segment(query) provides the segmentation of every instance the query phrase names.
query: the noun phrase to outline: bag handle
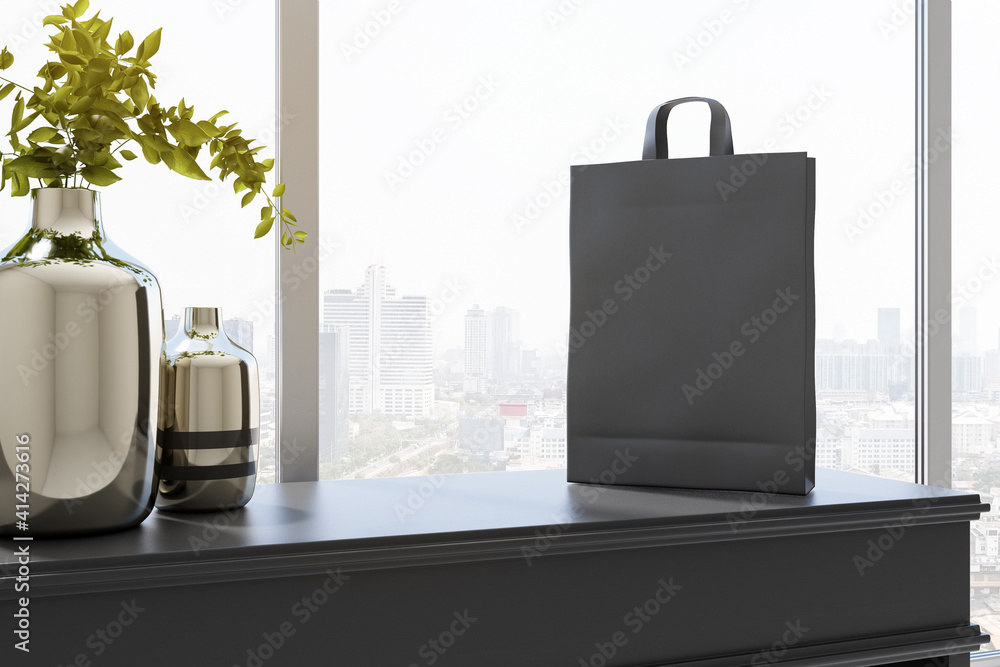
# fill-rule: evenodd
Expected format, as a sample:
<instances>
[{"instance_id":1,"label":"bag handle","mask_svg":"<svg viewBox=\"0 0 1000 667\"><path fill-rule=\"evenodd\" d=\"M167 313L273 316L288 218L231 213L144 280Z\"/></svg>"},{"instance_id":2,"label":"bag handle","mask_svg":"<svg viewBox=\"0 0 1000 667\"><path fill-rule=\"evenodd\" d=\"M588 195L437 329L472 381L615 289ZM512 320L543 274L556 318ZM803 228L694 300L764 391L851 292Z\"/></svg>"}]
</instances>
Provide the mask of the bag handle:
<instances>
[{"instance_id":1,"label":"bag handle","mask_svg":"<svg viewBox=\"0 0 1000 667\"><path fill-rule=\"evenodd\" d=\"M643 148L643 159L668 159L667 130L667 122L670 111L677 105L690 102L706 102L711 110L710 141L710 156L733 155L734 151L730 120L726 109L716 100L703 97L685 97L666 102L653 110L648 117Z\"/></svg>"}]
</instances>

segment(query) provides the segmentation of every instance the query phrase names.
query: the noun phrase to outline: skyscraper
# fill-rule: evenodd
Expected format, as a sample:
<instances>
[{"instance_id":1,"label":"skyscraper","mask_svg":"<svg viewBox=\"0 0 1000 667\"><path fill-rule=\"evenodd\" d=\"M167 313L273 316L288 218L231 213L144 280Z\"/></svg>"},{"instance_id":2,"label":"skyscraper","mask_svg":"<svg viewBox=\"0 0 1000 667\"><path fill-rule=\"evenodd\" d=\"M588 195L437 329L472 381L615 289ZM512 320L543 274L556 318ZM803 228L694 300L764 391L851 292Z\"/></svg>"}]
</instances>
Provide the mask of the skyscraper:
<instances>
[{"instance_id":1,"label":"skyscraper","mask_svg":"<svg viewBox=\"0 0 1000 667\"><path fill-rule=\"evenodd\" d=\"M466 312L465 323L465 365L463 385L463 390L468 393L485 393L489 359L488 352L487 317L485 311L476 304Z\"/></svg>"},{"instance_id":2,"label":"skyscraper","mask_svg":"<svg viewBox=\"0 0 1000 667\"><path fill-rule=\"evenodd\" d=\"M347 327L334 326L319 334L319 375L320 379L319 396L320 400L319 451L320 463L328 463L345 455L348 451L350 402L349 397L350 376L349 331Z\"/></svg>"},{"instance_id":3,"label":"skyscraper","mask_svg":"<svg viewBox=\"0 0 1000 667\"><path fill-rule=\"evenodd\" d=\"M238 345L253 354L253 322L240 318L232 318L223 320L223 328L230 339Z\"/></svg>"},{"instance_id":4,"label":"skyscraper","mask_svg":"<svg viewBox=\"0 0 1000 667\"><path fill-rule=\"evenodd\" d=\"M349 404L351 413L377 412L414 418L430 416L434 401L432 339L428 311L428 299L424 296L405 296L397 299L395 290L387 283L385 267L372 265L367 270L364 284L354 291L340 289L327 291L324 296L323 330L329 332L338 327L346 327L349 364Z\"/></svg>"},{"instance_id":5,"label":"skyscraper","mask_svg":"<svg viewBox=\"0 0 1000 667\"><path fill-rule=\"evenodd\" d=\"M498 307L489 313L488 321L487 346L489 357L489 374L492 379L499 382L504 382L520 376L521 367L521 346L519 334L519 324L517 311L506 307Z\"/></svg>"},{"instance_id":6,"label":"skyscraper","mask_svg":"<svg viewBox=\"0 0 1000 667\"><path fill-rule=\"evenodd\" d=\"M978 332L977 311L975 307L969 306L965 306L960 309L958 315L958 328L957 353L961 355L975 355L979 353L978 342Z\"/></svg>"},{"instance_id":7,"label":"skyscraper","mask_svg":"<svg viewBox=\"0 0 1000 667\"><path fill-rule=\"evenodd\" d=\"M892 349L900 344L901 340L900 335L900 308L878 308L878 341L888 349Z\"/></svg>"}]
</instances>

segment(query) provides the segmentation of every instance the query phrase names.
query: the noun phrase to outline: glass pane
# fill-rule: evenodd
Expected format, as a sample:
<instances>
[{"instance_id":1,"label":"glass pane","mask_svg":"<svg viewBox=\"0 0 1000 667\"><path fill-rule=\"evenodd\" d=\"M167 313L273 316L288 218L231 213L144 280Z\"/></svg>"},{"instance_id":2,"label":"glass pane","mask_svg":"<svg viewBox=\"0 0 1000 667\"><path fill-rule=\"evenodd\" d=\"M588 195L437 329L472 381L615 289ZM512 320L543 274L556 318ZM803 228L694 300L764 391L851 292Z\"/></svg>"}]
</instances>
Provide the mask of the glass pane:
<instances>
[{"instance_id":1,"label":"glass pane","mask_svg":"<svg viewBox=\"0 0 1000 667\"><path fill-rule=\"evenodd\" d=\"M1000 92L983 82L1000 74L1000 53L989 29L1000 21L1000 4L986 0L954 0L953 5L953 240L952 305L953 309L952 424L953 487L978 492L993 509L972 525L970 589L972 622L979 624L995 639L983 650L993 650L1000 635L1000 519L997 512L997 498L1000 493L1000 459L997 455L1000 418L1000 340L1000 313L995 305L1000 295L998 254L1000 231L993 222L994 208L987 185L1000 177L1000 167L975 137L996 122L990 110L1000 105Z\"/></svg>"},{"instance_id":2,"label":"glass pane","mask_svg":"<svg viewBox=\"0 0 1000 667\"><path fill-rule=\"evenodd\" d=\"M666 0L518 5L449 1L372 10L348 3L321 0L321 128L322 238L331 249L321 269L324 340L321 356L321 477L330 478L565 466L565 380L568 332L568 166L640 159L645 117L654 106L672 98L699 94L719 99L731 113L737 153L806 151L817 159L816 271L818 338L819 465L914 479L912 340L914 291L914 25L891 0L728 2L715 5ZM707 155L707 110L687 104L671 115L671 151L678 156Z\"/></svg>"},{"instance_id":3,"label":"glass pane","mask_svg":"<svg viewBox=\"0 0 1000 667\"><path fill-rule=\"evenodd\" d=\"M231 336L254 353L260 365L262 409L261 482L274 481L274 374L273 370L275 263L272 239L253 241L258 208L242 209L230 183L189 180L142 159L139 149L132 147L140 158L123 166L123 181L100 191L106 232L123 249L149 266L160 281L168 337L176 328L178 319L186 306L220 306ZM195 119L207 118L224 109L229 109L231 122L238 122L247 136L258 138L272 157L276 122L274 84L274 4L271 0L208 3L196 0L176 0L167 12L156 3L121 0L101 0L101 18L114 17L112 43L120 30L129 30L137 42L158 27L163 28L160 50L152 60L158 79L153 94L164 107L176 105L182 98L195 108ZM50 3L24 3L5 8L6 42L17 60L4 76L34 84L36 72L49 55L40 23ZM31 212L28 198L10 198L6 191L0 199L0 246L7 246L23 234ZM239 67L228 66L238 56Z\"/></svg>"}]
</instances>

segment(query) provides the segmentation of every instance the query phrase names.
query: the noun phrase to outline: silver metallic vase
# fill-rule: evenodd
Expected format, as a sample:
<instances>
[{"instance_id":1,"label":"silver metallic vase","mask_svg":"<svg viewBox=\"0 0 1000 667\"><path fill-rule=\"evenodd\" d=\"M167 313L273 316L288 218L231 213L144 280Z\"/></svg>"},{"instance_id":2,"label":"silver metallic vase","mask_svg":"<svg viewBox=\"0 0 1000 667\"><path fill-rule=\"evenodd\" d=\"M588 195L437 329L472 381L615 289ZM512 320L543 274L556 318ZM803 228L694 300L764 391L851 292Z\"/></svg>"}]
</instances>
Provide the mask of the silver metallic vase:
<instances>
[{"instance_id":1,"label":"silver metallic vase","mask_svg":"<svg viewBox=\"0 0 1000 667\"><path fill-rule=\"evenodd\" d=\"M260 401L257 363L252 354L235 343L225 334L220 311L215 308L186 308L183 325L166 345L166 355L161 365L161 386L162 406L158 445L162 451L161 479L156 507L161 510L186 511L212 511L242 507L250 500L255 487L260 425Z\"/></svg>"},{"instance_id":2,"label":"silver metallic vase","mask_svg":"<svg viewBox=\"0 0 1000 667\"><path fill-rule=\"evenodd\" d=\"M31 226L23 237L0 255L0 533L39 536L64 536L104 532L138 525L152 511L157 487L154 432L158 421L158 362L164 345L160 286L150 270L115 246L104 233L98 193L89 189L47 188L33 190Z\"/></svg>"}]
</instances>

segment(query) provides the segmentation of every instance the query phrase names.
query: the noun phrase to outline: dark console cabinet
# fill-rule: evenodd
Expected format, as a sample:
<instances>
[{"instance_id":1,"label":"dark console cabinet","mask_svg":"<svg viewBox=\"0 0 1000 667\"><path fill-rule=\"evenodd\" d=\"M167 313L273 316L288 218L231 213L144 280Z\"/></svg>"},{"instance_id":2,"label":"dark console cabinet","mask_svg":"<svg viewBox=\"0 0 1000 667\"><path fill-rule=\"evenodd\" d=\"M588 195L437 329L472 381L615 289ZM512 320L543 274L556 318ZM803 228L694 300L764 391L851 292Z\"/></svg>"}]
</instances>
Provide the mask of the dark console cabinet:
<instances>
[{"instance_id":1,"label":"dark console cabinet","mask_svg":"<svg viewBox=\"0 0 1000 667\"><path fill-rule=\"evenodd\" d=\"M244 510L214 514L155 514L136 530L76 540L35 540L30 543L31 655L3 646L4 665L191 665L199 667L347 666L534 667L806 665L961 665L989 638L969 622L969 523L987 509L977 495L821 469L812 495L802 496L566 484L564 471L264 485ZM6 571L1 592L4 623L10 625L15 571Z\"/></svg>"}]
</instances>

